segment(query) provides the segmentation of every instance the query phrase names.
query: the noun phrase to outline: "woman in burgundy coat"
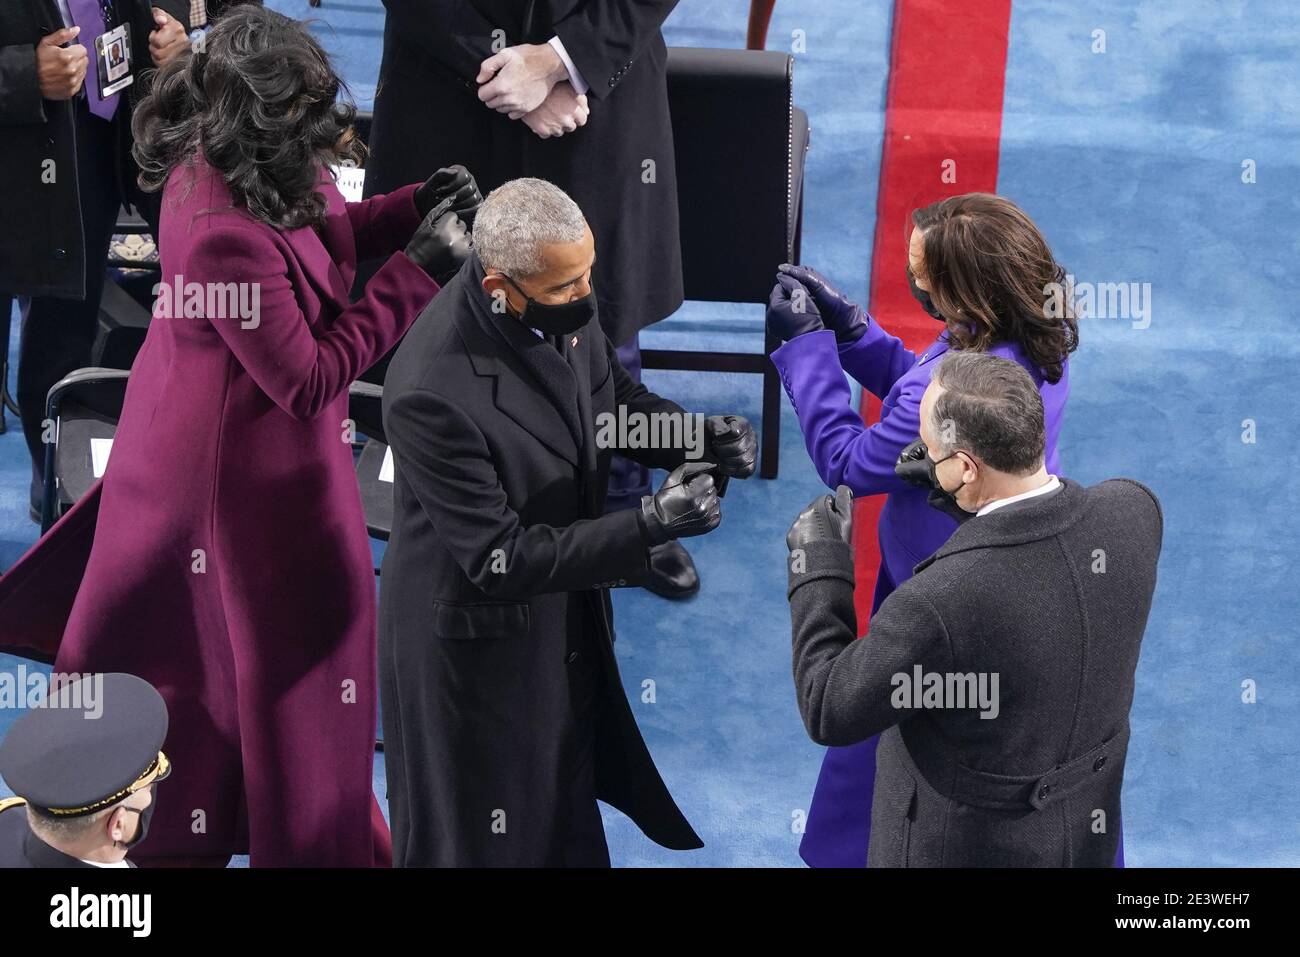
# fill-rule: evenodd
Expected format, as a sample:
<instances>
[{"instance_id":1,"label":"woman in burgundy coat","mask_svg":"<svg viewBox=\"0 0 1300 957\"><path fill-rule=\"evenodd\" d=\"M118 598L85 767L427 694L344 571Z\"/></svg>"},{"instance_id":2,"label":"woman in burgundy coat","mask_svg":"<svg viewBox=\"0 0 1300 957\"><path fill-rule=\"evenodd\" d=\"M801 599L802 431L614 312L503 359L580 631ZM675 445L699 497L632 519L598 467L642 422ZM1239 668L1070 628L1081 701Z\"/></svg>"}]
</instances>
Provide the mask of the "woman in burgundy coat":
<instances>
[{"instance_id":1,"label":"woman in burgundy coat","mask_svg":"<svg viewBox=\"0 0 1300 957\"><path fill-rule=\"evenodd\" d=\"M351 109L336 105L339 83L323 52L299 24L258 7L229 12L206 38L206 48L161 71L135 119L142 186L164 189L160 239L163 279L148 335L132 371L105 477L0 582L0 644L46 659L56 648L59 672L125 671L148 679L165 697L172 724L165 747L176 769L136 859L163 863L219 863L242 851L260 865L365 866L390 863L389 834L371 790L376 711L375 600L372 561L350 446L348 386L396 342L468 251L470 240L453 210L472 189L449 197L446 175L360 203L345 203L327 170L351 149ZM358 259L389 255L355 306L347 300Z\"/></svg>"}]
</instances>

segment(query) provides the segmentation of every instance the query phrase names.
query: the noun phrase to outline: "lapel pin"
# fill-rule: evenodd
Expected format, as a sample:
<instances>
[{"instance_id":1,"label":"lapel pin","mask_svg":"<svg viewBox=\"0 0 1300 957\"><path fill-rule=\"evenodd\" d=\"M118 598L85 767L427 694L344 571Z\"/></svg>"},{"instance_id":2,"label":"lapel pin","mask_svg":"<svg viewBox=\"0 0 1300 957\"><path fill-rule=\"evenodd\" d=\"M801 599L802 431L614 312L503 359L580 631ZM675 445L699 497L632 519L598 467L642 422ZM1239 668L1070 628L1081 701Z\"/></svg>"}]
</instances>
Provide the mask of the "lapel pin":
<instances>
[{"instance_id":1,"label":"lapel pin","mask_svg":"<svg viewBox=\"0 0 1300 957\"><path fill-rule=\"evenodd\" d=\"M579 337L575 335L571 338L570 343L570 347L576 347L579 341Z\"/></svg>"}]
</instances>

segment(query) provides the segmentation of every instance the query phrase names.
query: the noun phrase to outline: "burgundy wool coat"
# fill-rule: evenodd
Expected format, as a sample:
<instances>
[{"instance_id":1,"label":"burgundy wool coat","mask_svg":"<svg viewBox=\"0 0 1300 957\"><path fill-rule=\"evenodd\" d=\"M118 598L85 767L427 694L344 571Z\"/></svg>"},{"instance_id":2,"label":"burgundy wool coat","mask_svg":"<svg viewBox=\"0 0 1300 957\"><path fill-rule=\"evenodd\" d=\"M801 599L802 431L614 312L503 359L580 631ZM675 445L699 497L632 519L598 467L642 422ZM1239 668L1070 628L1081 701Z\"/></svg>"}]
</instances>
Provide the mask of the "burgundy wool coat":
<instances>
[{"instance_id":1,"label":"burgundy wool coat","mask_svg":"<svg viewBox=\"0 0 1300 957\"><path fill-rule=\"evenodd\" d=\"M132 857L183 859L250 853L253 866L366 866L390 863L391 841L371 788L377 700L374 575L347 429L349 383L396 343L439 287L401 251L419 222L412 186L358 203L346 203L326 172L319 188L329 208L324 226L278 231L234 206L223 178L200 157L175 169L164 190L160 237L163 282L236 283L259 308L254 319L206 305L201 315L163 317L159 305L131 374L106 475L0 581L0 649L55 663L57 671L127 671L151 681L165 697L172 719L165 747L175 771L160 789L149 835ZM347 299L358 259L390 255L354 306Z\"/></svg>"}]
</instances>

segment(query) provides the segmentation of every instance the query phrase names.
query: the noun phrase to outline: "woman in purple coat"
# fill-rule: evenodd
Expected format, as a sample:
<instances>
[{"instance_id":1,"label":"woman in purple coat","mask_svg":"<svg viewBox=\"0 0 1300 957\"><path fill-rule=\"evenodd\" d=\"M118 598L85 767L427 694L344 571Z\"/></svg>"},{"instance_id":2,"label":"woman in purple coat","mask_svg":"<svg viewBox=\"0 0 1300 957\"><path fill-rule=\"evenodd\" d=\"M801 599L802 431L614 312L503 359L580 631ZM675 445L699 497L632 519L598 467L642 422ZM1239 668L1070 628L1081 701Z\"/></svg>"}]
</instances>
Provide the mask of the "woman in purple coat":
<instances>
[{"instance_id":1,"label":"woman in purple coat","mask_svg":"<svg viewBox=\"0 0 1300 957\"><path fill-rule=\"evenodd\" d=\"M1010 201L992 194L972 193L945 199L913 213L909 250L909 284L923 309L944 325L936 340L917 357L812 269L783 265L768 310L768 326L786 343L771 355L800 421L810 458L829 488L847 484L855 496L886 494L878 525L881 561L872 604L873 611L957 528L957 519L929 505L926 491L904 483L893 471L901 450L918 437L920 401L939 357L951 348L988 352L1021 363L1039 386L1046 414L1046 466L1052 474L1060 473L1056 447L1068 390L1067 355L1077 347L1077 323L1070 308L1064 273L1032 220ZM873 738L858 745L827 749L799 853L810 866L866 866L877 741ZM882 401L880 420L868 428L853 407L846 372Z\"/></svg>"},{"instance_id":2,"label":"woman in purple coat","mask_svg":"<svg viewBox=\"0 0 1300 957\"><path fill-rule=\"evenodd\" d=\"M131 373L105 477L0 581L0 645L44 658L57 651L57 672L133 672L158 687L172 716L166 747L175 771L138 854L147 863L224 863L232 853L249 853L254 866L366 866L390 863L391 840L371 790L377 690L374 577L350 442L348 384L392 347L469 252L468 237L440 178L359 203L345 203L328 170L350 151L352 110L338 105L339 82L321 49L300 23L250 5L226 14L206 38L205 48L161 70L134 120L143 187L163 190L160 244L163 277L148 334ZM387 257L358 302L348 304L357 260Z\"/></svg>"}]
</instances>

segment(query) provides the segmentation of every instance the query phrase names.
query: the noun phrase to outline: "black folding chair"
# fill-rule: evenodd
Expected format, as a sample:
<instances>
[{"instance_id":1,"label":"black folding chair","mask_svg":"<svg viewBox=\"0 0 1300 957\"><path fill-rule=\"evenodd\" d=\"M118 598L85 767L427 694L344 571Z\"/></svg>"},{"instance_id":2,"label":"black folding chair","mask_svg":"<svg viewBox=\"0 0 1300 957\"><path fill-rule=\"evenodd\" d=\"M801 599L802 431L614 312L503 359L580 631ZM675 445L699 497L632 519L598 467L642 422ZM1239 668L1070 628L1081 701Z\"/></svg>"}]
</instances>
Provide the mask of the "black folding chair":
<instances>
[{"instance_id":1,"label":"black folding chair","mask_svg":"<svg viewBox=\"0 0 1300 957\"><path fill-rule=\"evenodd\" d=\"M368 531L372 537L382 541L388 541L393 521L393 486L391 478L381 478L386 458L390 455L382 423L382 387L361 381L352 384L349 390L349 415L355 426L355 432L366 437L357 462L356 469Z\"/></svg>"},{"instance_id":2,"label":"black folding chair","mask_svg":"<svg viewBox=\"0 0 1300 957\"><path fill-rule=\"evenodd\" d=\"M45 444L44 481L41 521L42 534L52 526L58 517L84 495L102 473L121 413L129 373L124 370L86 367L69 374L52 387L47 396L46 419L54 424L53 441Z\"/></svg>"},{"instance_id":3,"label":"black folding chair","mask_svg":"<svg viewBox=\"0 0 1300 957\"><path fill-rule=\"evenodd\" d=\"M0 296L0 434L7 432L6 409L16 415L20 414L16 401L10 393L8 384L9 362L8 363L12 312L14 300L9 296Z\"/></svg>"},{"instance_id":4,"label":"black folding chair","mask_svg":"<svg viewBox=\"0 0 1300 957\"><path fill-rule=\"evenodd\" d=\"M800 261L804 169L811 138L807 114L792 104L793 56L775 51L670 47L667 76L674 141L685 294L686 300L766 304L780 263ZM769 357L780 342L765 332L763 353L691 351L643 349L643 367L655 369L755 373L763 376L760 476L773 479L778 475L781 396L779 376Z\"/></svg>"}]
</instances>

